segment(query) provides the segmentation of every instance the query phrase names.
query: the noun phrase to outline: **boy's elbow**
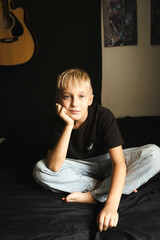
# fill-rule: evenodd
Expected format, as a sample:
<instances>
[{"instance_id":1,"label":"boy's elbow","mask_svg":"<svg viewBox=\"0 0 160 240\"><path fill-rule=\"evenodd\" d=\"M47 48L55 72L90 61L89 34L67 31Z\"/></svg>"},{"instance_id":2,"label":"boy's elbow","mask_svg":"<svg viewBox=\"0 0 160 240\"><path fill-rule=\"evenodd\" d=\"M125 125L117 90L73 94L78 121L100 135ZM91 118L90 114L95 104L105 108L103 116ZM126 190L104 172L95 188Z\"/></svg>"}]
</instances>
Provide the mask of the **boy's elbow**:
<instances>
[{"instance_id":1,"label":"boy's elbow","mask_svg":"<svg viewBox=\"0 0 160 240\"><path fill-rule=\"evenodd\" d=\"M50 170L56 173L57 172L61 169L53 167L48 167Z\"/></svg>"},{"instance_id":2,"label":"boy's elbow","mask_svg":"<svg viewBox=\"0 0 160 240\"><path fill-rule=\"evenodd\" d=\"M51 158L51 156L52 150L48 150L48 151L46 159L46 164L47 168L51 170L52 171L54 171L55 170L52 163Z\"/></svg>"},{"instance_id":3,"label":"boy's elbow","mask_svg":"<svg viewBox=\"0 0 160 240\"><path fill-rule=\"evenodd\" d=\"M52 166L54 165L50 163L48 159L46 159L46 164L47 168L54 172L57 172L61 169L55 166Z\"/></svg>"},{"instance_id":4,"label":"boy's elbow","mask_svg":"<svg viewBox=\"0 0 160 240\"><path fill-rule=\"evenodd\" d=\"M59 162L59 158L55 157L52 150L49 150L46 158L46 164L47 168L54 172L58 172L61 168L62 167L61 162L60 160Z\"/></svg>"}]
</instances>

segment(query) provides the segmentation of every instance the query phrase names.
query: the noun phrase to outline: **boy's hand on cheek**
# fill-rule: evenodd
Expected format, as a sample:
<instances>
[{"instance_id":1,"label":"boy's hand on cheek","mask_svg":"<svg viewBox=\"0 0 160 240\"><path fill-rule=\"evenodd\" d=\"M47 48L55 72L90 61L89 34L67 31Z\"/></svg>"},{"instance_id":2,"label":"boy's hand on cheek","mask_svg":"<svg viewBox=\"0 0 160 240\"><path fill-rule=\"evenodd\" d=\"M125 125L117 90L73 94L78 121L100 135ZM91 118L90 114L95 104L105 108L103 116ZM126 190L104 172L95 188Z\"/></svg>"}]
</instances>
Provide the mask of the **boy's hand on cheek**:
<instances>
[{"instance_id":1,"label":"boy's hand on cheek","mask_svg":"<svg viewBox=\"0 0 160 240\"><path fill-rule=\"evenodd\" d=\"M56 103L57 114L65 121L66 125L73 127L74 125L74 120L70 118L67 114L67 111L63 106L58 103Z\"/></svg>"},{"instance_id":2,"label":"boy's hand on cheek","mask_svg":"<svg viewBox=\"0 0 160 240\"><path fill-rule=\"evenodd\" d=\"M107 207L104 207L98 215L97 220L97 222L99 229L100 232L105 231L109 228L116 227L118 222L118 217L119 219L118 213L117 211L108 206L109 207L105 206Z\"/></svg>"}]
</instances>

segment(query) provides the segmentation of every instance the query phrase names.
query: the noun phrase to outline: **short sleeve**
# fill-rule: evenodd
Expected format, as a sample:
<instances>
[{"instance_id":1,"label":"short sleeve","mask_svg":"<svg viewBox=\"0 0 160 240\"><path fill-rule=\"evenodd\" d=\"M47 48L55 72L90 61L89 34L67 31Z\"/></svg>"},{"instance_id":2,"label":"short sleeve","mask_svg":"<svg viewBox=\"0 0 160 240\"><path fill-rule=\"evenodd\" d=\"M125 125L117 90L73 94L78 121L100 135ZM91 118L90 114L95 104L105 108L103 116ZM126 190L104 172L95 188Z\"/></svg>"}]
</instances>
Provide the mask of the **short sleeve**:
<instances>
[{"instance_id":1,"label":"short sleeve","mask_svg":"<svg viewBox=\"0 0 160 240\"><path fill-rule=\"evenodd\" d=\"M115 118L112 112L108 109L106 109L103 114L101 125L102 127L101 131L103 131L104 139L106 145L108 149L113 148L119 146L123 144L123 139L122 137L119 129Z\"/></svg>"}]
</instances>

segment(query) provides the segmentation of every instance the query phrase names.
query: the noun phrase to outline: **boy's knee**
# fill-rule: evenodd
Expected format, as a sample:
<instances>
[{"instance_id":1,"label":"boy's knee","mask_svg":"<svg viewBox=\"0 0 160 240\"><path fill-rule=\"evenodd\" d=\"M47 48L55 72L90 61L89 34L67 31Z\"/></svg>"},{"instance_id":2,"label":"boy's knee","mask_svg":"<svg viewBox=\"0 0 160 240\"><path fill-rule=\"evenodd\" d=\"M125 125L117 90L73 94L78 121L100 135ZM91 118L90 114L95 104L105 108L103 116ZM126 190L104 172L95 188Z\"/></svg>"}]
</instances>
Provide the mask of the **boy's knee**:
<instances>
[{"instance_id":1,"label":"boy's knee","mask_svg":"<svg viewBox=\"0 0 160 240\"><path fill-rule=\"evenodd\" d=\"M160 169L160 149L157 145L153 144L150 146L150 151L149 151L151 159L151 164L158 168L157 170Z\"/></svg>"},{"instance_id":2,"label":"boy's knee","mask_svg":"<svg viewBox=\"0 0 160 240\"><path fill-rule=\"evenodd\" d=\"M37 162L34 167L33 171L33 175L36 181L41 182L43 182L45 177L44 174L45 176L44 172L44 168L46 168L45 163L44 161L46 160L41 160Z\"/></svg>"},{"instance_id":3,"label":"boy's knee","mask_svg":"<svg viewBox=\"0 0 160 240\"><path fill-rule=\"evenodd\" d=\"M156 145L155 144L151 144L150 147L150 153L154 156L159 156L160 152L160 148Z\"/></svg>"}]
</instances>

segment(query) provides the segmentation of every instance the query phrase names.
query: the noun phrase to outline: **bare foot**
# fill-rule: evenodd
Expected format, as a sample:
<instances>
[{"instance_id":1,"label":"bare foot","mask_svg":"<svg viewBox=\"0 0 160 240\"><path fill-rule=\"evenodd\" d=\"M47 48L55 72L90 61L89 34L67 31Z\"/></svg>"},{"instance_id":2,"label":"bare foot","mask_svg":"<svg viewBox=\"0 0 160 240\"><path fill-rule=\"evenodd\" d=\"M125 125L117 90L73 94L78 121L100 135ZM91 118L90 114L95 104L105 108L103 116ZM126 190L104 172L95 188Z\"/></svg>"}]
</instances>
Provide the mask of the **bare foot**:
<instances>
[{"instance_id":1,"label":"bare foot","mask_svg":"<svg viewBox=\"0 0 160 240\"><path fill-rule=\"evenodd\" d=\"M136 193L138 192L138 191L137 189L132 192Z\"/></svg>"},{"instance_id":2,"label":"bare foot","mask_svg":"<svg viewBox=\"0 0 160 240\"><path fill-rule=\"evenodd\" d=\"M63 197L62 200L68 202L76 202L85 203L89 203L96 204L97 202L92 195L91 192L87 192L83 193L79 192L74 192L70 193L67 197Z\"/></svg>"}]
</instances>

